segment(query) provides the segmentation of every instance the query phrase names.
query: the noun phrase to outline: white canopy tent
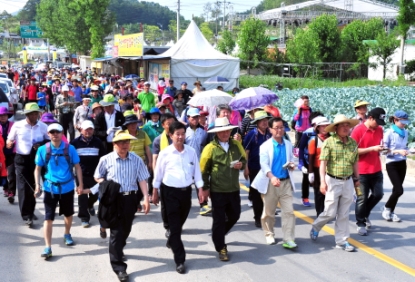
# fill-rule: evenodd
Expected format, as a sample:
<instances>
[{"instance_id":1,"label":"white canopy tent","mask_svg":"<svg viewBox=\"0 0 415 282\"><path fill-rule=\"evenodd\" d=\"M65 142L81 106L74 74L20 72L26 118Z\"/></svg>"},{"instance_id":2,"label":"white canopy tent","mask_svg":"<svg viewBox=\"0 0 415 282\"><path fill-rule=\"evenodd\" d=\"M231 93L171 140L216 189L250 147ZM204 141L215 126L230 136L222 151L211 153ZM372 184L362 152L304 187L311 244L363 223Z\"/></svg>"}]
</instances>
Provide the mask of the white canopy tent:
<instances>
[{"instance_id":1,"label":"white canopy tent","mask_svg":"<svg viewBox=\"0 0 415 282\"><path fill-rule=\"evenodd\" d=\"M194 82L198 80L202 82L203 87L207 90L216 88L218 84L203 84L204 81L213 76L221 76L227 78L230 82L222 85L225 90L231 90L239 84L240 63L239 58L226 55L214 49L210 43L205 39L193 19L186 31L177 43L167 51L158 56L170 59L170 77L175 80L175 85L179 88L181 81L186 81L191 89Z\"/></svg>"}]
</instances>

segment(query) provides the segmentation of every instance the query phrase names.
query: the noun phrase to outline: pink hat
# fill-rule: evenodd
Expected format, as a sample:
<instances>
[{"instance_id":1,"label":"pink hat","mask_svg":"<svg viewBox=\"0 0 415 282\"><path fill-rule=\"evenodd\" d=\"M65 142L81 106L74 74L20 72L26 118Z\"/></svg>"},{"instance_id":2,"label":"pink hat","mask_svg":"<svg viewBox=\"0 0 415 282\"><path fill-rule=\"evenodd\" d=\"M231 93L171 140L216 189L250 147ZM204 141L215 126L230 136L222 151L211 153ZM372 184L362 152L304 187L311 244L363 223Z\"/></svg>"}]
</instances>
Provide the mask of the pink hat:
<instances>
[{"instance_id":1,"label":"pink hat","mask_svg":"<svg viewBox=\"0 0 415 282\"><path fill-rule=\"evenodd\" d=\"M163 102L167 99L170 99L170 102L173 102L173 98L168 94L163 94L162 97L161 101Z\"/></svg>"}]
</instances>

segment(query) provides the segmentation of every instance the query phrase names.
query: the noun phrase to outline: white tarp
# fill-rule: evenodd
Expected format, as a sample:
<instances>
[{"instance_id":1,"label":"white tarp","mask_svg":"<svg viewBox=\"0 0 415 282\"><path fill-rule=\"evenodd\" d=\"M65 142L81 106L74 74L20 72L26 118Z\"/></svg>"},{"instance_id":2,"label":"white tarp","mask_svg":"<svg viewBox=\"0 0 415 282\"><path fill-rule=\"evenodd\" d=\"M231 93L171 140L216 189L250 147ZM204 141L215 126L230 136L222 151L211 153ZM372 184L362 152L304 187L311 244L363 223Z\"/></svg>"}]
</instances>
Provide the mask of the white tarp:
<instances>
[{"instance_id":1,"label":"white tarp","mask_svg":"<svg viewBox=\"0 0 415 282\"><path fill-rule=\"evenodd\" d=\"M215 76L221 76L227 78L230 82L222 85L225 90L231 90L239 85L239 71L240 63L238 58L226 55L214 49L210 43L205 38L193 20L192 20L186 31L179 41L167 51L161 54L160 57L171 57L170 68L170 77L175 80L175 85L179 88L181 81L186 81L189 85L188 89L192 90L193 83L197 80L201 81L203 86L207 90L216 88L219 84L204 84L203 82L209 78Z\"/></svg>"},{"instance_id":2,"label":"white tarp","mask_svg":"<svg viewBox=\"0 0 415 282\"><path fill-rule=\"evenodd\" d=\"M392 56L392 61L388 64L386 74L386 79L395 80L399 77L397 75L400 62L401 54L401 50L400 45L395 51L395 52ZM376 70L369 67L368 74L368 79L371 80L383 81L383 67L379 65ZM415 45L405 45L404 50L404 62L406 61L415 60ZM373 56L369 57L369 63L377 63L377 57ZM405 75L408 80L409 75Z\"/></svg>"}]
</instances>

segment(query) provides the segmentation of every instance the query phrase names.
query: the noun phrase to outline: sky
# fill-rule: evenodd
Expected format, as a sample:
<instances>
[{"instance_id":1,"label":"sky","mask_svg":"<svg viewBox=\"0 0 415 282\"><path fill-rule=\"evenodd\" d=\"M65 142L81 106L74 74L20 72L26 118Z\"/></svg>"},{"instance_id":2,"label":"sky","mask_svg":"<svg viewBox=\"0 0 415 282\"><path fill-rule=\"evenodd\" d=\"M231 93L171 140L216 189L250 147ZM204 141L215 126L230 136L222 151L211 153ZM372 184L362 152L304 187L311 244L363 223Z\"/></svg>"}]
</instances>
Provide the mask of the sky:
<instances>
[{"instance_id":1,"label":"sky","mask_svg":"<svg viewBox=\"0 0 415 282\"><path fill-rule=\"evenodd\" d=\"M213 4L214 0L204 0L200 1L190 0L180 0L181 11L181 15L185 17L186 20L190 20L193 14L195 16L200 16L203 12L203 6L209 2ZM229 2L233 9L234 12L244 12L249 9L255 6L256 7L262 0L225 0L227 4ZM5 10L10 13L14 13L23 7L28 0L0 0L0 9L1 11ZM149 0L146 2L153 2L158 3L163 6L166 6L175 12L177 9L177 0ZM226 15L228 12L228 8L226 8ZM222 1L222 10L223 8L223 0Z\"/></svg>"}]
</instances>

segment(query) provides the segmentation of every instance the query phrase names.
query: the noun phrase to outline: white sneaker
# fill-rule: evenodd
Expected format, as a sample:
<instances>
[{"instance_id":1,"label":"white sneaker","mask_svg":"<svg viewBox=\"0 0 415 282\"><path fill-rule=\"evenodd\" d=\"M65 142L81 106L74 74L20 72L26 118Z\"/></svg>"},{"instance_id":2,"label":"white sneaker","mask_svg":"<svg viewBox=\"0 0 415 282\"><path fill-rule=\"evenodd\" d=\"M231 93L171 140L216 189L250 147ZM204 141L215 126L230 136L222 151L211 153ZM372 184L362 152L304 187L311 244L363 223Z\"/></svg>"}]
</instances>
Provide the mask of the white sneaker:
<instances>
[{"instance_id":1,"label":"white sneaker","mask_svg":"<svg viewBox=\"0 0 415 282\"><path fill-rule=\"evenodd\" d=\"M401 220L395 213L391 213L391 217L393 222L401 222Z\"/></svg>"},{"instance_id":2,"label":"white sneaker","mask_svg":"<svg viewBox=\"0 0 415 282\"><path fill-rule=\"evenodd\" d=\"M268 245L272 245L276 244L274 237L268 236L266 236L266 242Z\"/></svg>"},{"instance_id":3,"label":"white sneaker","mask_svg":"<svg viewBox=\"0 0 415 282\"><path fill-rule=\"evenodd\" d=\"M383 207L382 213L382 217L387 221L392 221L392 218L390 208Z\"/></svg>"},{"instance_id":4,"label":"white sneaker","mask_svg":"<svg viewBox=\"0 0 415 282\"><path fill-rule=\"evenodd\" d=\"M248 207L252 207L253 206L252 201L248 201Z\"/></svg>"}]
</instances>

